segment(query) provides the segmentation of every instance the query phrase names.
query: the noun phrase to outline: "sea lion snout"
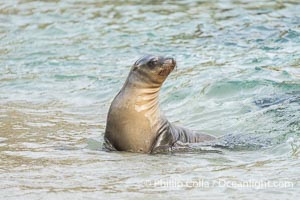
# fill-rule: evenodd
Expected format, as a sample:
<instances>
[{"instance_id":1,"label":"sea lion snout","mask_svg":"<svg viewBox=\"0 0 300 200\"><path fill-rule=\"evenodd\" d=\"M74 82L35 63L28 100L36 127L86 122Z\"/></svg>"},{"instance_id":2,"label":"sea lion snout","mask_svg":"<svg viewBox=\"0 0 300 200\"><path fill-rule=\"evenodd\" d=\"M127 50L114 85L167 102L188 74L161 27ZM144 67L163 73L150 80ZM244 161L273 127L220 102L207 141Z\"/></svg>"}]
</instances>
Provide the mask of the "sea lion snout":
<instances>
[{"instance_id":1,"label":"sea lion snout","mask_svg":"<svg viewBox=\"0 0 300 200\"><path fill-rule=\"evenodd\" d=\"M175 67L176 65L176 60L174 58L170 57L166 57L164 60L164 63L167 64L171 65Z\"/></svg>"},{"instance_id":2,"label":"sea lion snout","mask_svg":"<svg viewBox=\"0 0 300 200\"><path fill-rule=\"evenodd\" d=\"M159 73L160 76L166 76L170 74L176 66L176 62L174 58L170 57L165 57L167 58L163 58L163 62L162 69Z\"/></svg>"}]
</instances>

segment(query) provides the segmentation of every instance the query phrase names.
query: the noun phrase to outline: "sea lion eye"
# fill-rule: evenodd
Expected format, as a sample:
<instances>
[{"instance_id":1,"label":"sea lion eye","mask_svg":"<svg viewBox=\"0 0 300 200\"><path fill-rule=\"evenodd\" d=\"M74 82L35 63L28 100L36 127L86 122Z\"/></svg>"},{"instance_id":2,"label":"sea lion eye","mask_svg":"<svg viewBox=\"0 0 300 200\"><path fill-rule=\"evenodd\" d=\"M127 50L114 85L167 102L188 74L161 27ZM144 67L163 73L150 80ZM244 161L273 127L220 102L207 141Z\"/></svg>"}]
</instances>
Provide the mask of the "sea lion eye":
<instances>
[{"instance_id":1,"label":"sea lion eye","mask_svg":"<svg viewBox=\"0 0 300 200\"><path fill-rule=\"evenodd\" d=\"M155 59L153 59L148 62L148 66L151 68L153 68L157 65L158 61Z\"/></svg>"}]
</instances>

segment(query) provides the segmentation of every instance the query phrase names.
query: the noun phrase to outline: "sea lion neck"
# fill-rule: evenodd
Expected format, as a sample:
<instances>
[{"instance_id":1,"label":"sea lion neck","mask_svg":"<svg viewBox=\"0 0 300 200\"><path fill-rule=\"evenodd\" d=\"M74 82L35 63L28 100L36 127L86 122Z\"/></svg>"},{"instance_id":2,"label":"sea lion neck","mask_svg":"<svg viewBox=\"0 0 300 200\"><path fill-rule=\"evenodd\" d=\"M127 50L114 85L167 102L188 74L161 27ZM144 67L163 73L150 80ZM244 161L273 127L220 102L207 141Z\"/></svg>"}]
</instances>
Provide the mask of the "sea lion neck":
<instances>
[{"instance_id":1,"label":"sea lion neck","mask_svg":"<svg viewBox=\"0 0 300 200\"><path fill-rule=\"evenodd\" d=\"M124 88L120 91L123 91L123 95L125 93L128 94L135 103L135 110L139 112L143 110L148 110L154 108L152 107L158 108L158 101L160 90L162 85L161 84L157 84L145 82L138 80L137 80L131 76L129 76L123 87Z\"/></svg>"},{"instance_id":2,"label":"sea lion neck","mask_svg":"<svg viewBox=\"0 0 300 200\"><path fill-rule=\"evenodd\" d=\"M154 80L145 75L140 72L131 71L129 74L127 79L123 87L129 90L138 92L141 91L145 91L143 92L150 91L150 93L154 93L152 91L157 90L158 93L164 81L157 79Z\"/></svg>"},{"instance_id":3,"label":"sea lion neck","mask_svg":"<svg viewBox=\"0 0 300 200\"><path fill-rule=\"evenodd\" d=\"M120 92L120 96L123 100L125 107L129 101L132 106L127 107L134 111L141 114L141 116L145 116L149 121L152 127L157 125L157 122L161 121L157 119L159 119L161 115L159 107L159 93L161 88L161 84L149 83L142 79L137 79L137 74L129 74L127 79Z\"/></svg>"}]
</instances>

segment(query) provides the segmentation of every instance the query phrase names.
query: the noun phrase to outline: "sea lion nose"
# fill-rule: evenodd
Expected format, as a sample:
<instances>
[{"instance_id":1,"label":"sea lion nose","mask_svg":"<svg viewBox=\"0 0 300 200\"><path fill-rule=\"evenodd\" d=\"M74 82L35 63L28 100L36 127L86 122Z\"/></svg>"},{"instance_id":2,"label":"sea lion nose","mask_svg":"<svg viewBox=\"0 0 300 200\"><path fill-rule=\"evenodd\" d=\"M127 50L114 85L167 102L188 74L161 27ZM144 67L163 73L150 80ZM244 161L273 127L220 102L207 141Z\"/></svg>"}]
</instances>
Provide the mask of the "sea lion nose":
<instances>
[{"instance_id":1,"label":"sea lion nose","mask_svg":"<svg viewBox=\"0 0 300 200\"><path fill-rule=\"evenodd\" d=\"M172 63L175 67L176 65L176 61L173 57L172 59Z\"/></svg>"},{"instance_id":2,"label":"sea lion nose","mask_svg":"<svg viewBox=\"0 0 300 200\"><path fill-rule=\"evenodd\" d=\"M174 58L170 57L166 57L165 59L165 63L171 64L175 66L176 64L176 62Z\"/></svg>"}]
</instances>

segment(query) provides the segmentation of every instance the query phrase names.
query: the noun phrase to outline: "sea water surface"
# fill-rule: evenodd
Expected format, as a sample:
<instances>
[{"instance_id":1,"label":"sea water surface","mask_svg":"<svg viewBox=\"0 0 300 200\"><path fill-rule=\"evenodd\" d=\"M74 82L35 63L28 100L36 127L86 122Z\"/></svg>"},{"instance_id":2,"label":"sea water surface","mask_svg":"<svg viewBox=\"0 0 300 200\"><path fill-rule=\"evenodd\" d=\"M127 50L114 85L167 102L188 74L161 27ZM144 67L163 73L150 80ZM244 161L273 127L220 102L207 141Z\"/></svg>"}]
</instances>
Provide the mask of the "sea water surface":
<instances>
[{"instance_id":1,"label":"sea water surface","mask_svg":"<svg viewBox=\"0 0 300 200\"><path fill-rule=\"evenodd\" d=\"M163 199L167 198L178 199L298 199L300 191L300 2L296 0L277 1L227 0L138 1L134 0L111 1L97 0L47 0L42 1L22 0L0 0L0 199ZM131 66L139 57L146 54L167 55L177 58L178 68L169 77L162 88L160 99L162 109L171 122L193 129L209 133L218 137L229 134L238 137L237 146L221 149L221 153L210 153L198 151L150 155L101 151L107 113L110 103L123 84Z\"/></svg>"}]
</instances>

